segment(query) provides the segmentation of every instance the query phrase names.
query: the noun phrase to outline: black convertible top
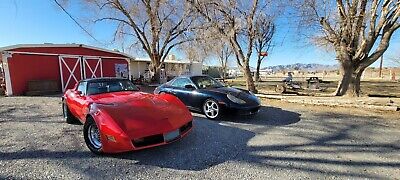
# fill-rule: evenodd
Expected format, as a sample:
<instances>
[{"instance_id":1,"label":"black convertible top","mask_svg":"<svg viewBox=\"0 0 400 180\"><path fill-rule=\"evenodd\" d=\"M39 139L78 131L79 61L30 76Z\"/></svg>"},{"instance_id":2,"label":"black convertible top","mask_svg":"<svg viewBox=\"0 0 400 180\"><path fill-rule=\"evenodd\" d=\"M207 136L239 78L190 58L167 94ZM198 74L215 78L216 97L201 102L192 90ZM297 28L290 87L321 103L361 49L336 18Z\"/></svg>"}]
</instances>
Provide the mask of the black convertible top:
<instances>
[{"instance_id":1,"label":"black convertible top","mask_svg":"<svg viewBox=\"0 0 400 180\"><path fill-rule=\"evenodd\" d=\"M127 78L115 77L102 77L98 78L91 78L82 80L79 82L86 82L90 83L95 82L112 81L115 81L128 80Z\"/></svg>"}]
</instances>

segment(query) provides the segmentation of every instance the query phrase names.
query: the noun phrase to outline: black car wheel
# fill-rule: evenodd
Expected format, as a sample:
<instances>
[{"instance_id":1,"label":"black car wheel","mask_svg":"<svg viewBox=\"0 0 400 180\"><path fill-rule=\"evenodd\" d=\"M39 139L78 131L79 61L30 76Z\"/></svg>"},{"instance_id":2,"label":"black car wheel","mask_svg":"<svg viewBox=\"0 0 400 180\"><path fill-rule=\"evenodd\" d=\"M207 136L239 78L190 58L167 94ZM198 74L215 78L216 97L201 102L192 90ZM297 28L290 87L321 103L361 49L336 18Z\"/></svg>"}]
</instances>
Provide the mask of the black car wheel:
<instances>
[{"instance_id":1,"label":"black car wheel","mask_svg":"<svg viewBox=\"0 0 400 180\"><path fill-rule=\"evenodd\" d=\"M97 125L93 119L92 118L88 118L85 123L84 126L84 136L85 142L87 146L90 150L91 151L96 154L102 154L102 144L100 136L100 131Z\"/></svg>"},{"instance_id":2,"label":"black car wheel","mask_svg":"<svg viewBox=\"0 0 400 180\"><path fill-rule=\"evenodd\" d=\"M66 122L66 123L71 124L78 124L81 122L73 116L68 107L65 101L63 101L63 106L62 104L63 112L63 116Z\"/></svg>"},{"instance_id":3,"label":"black car wheel","mask_svg":"<svg viewBox=\"0 0 400 180\"><path fill-rule=\"evenodd\" d=\"M204 102L203 107L203 112L208 119L217 119L221 117L221 109L217 101L213 99L208 99Z\"/></svg>"}]
</instances>

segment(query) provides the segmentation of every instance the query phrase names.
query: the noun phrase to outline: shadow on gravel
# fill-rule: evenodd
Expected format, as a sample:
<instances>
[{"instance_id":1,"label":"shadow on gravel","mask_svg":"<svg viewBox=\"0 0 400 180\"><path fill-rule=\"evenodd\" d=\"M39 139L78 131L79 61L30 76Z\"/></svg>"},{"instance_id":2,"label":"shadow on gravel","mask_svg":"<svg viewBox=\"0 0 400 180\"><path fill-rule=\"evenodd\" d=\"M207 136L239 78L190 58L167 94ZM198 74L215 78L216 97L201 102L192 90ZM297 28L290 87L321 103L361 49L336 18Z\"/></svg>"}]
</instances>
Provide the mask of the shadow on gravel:
<instances>
[{"instance_id":1,"label":"shadow on gravel","mask_svg":"<svg viewBox=\"0 0 400 180\"><path fill-rule=\"evenodd\" d=\"M26 106L22 104L17 104L19 105L8 106L10 105L0 105L0 123L13 122L13 123L17 122L38 123L63 123L66 121L61 121L55 118L62 116L60 114L52 112L53 113L49 114L46 112L42 111L43 107L40 105L30 105Z\"/></svg>"},{"instance_id":2,"label":"shadow on gravel","mask_svg":"<svg viewBox=\"0 0 400 180\"><path fill-rule=\"evenodd\" d=\"M262 106L258 114L249 116L240 116L228 115L222 118L221 121L236 122L240 123L257 125L276 126L283 126L287 125L294 124L300 121L300 118L301 114L295 112L284 110L280 108L274 107Z\"/></svg>"},{"instance_id":3,"label":"shadow on gravel","mask_svg":"<svg viewBox=\"0 0 400 180\"><path fill-rule=\"evenodd\" d=\"M192 170L202 170L215 165L231 160L235 160L241 157L243 152L246 152L248 141L255 136L254 132L227 125L226 123L218 123L218 121L210 121L202 117L194 116L195 119L193 131L187 137L176 143L171 144L166 147L157 147L136 152L113 156L117 158L129 159L138 161L138 164L155 166L175 169ZM262 125L267 127L282 126L299 122L300 118L298 113L296 113L272 107L262 107L258 115L252 116L248 116L230 117L234 119L224 118L222 121L242 122L248 124L253 124Z\"/></svg>"},{"instance_id":4,"label":"shadow on gravel","mask_svg":"<svg viewBox=\"0 0 400 180\"><path fill-rule=\"evenodd\" d=\"M0 152L0 160L7 160L28 159L49 159L53 160L62 159L85 158L89 158L97 156L87 151L86 152L80 151L60 151L40 150L26 150L28 151L10 152Z\"/></svg>"},{"instance_id":5,"label":"shadow on gravel","mask_svg":"<svg viewBox=\"0 0 400 180\"><path fill-rule=\"evenodd\" d=\"M247 148L247 142L256 135L253 132L232 127L221 125L217 123L203 118L195 117L194 127L191 133L185 138L177 142L168 145L132 152L111 156L117 158L128 159L138 161L137 164L144 165L149 165L167 168L186 170L202 170L221 163L238 158L243 150Z\"/></svg>"},{"instance_id":6,"label":"shadow on gravel","mask_svg":"<svg viewBox=\"0 0 400 180\"><path fill-rule=\"evenodd\" d=\"M69 137L81 133L81 129L74 126L69 126L60 134L68 140L75 143L68 143L60 148L51 144L60 144L60 135L52 135L52 138L46 138L48 145L41 150L32 148L27 143L15 141L18 150L8 151L6 147L0 146L0 162L36 159L52 161L63 169L68 169L83 176L109 178L124 177L123 173L148 171L145 173L153 173L152 167L156 167L183 170L201 171L223 163L237 163L216 168L261 168L268 172L298 174L305 177L309 176L349 178L363 178L380 179L392 176L386 172L394 174L400 169L400 163L398 153L400 149L397 127L388 127L375 121L378 117L364 117L345 114L330 113L318 114L305 114L300 121L300 114L274 107L262 107L260 113L252 118L246 117L234 117L220 121L210 121L202 117L195 116L193 131L185 138L177 142L167 145L138 151L106 156L96 156L82 146L83 140L80 136L75 139ZM3 117L11 118L16 109L12 109L1 112ZM32 117L37 121L45 121L46 117L36 114ZM229 169L225 171L233 173L236 169ZM36 107L43 110L46 106ZM163 169L159 173L169 170Z\"/></svg>"},{"instance_id":7,"label":"shadow on gravel","mask_svg":"<svg viewBox=\"0 0 400 180\"><path fill-rule=\"evenodd\" d=\"M296 137L305 139L303 143L297 142L287 142L274 145L257 146L247 147L250 154L252 163L261 164L269 167L303 171L304 172L316 173L335 176L380 179L388 176L379 176L383 174L368 173L368 169L372 169L379 168L381 172L388 169L396 170L400 169L400 161L396 161L397 155L400 150L400 139L393 138L389 138L391 135L387 132L388 126L375 121L379 117L371 116L367 117L348 114L334 113L318 113L313 115L319 120L312 125L308 124L298 126L285 136L289 137ZM382 138L387 137L390 140L382 141L374 141L372 136ZM313 131L323 129L324 133L308 133ZM264 152L264 155L255 155L254 152ZM378 135L383 132L386 132L380 136ZM290 164L289 166L284 164ZM345 169L346 171L340 170Z\"/></svg>"},{"instance_id":8,"label":"shadow on gravel","mask_svg":"<svg viewBox=\"0 0 400 180\"><path fill-rule=\"evenodd\" d=\"M378 158L373 160L367 157L359 159L359 153L364 153L373 157L385 154L398 152L400 148L396 143L382 143L371 141L363 135L355 136L353 134L361 132L369 134L368 130L375 126L367 121L357 122L345 122L355 118L361 118L356 116L335 115L331 113L332 119L327 118L308 127L296 126L300 119L299 114L271 107L264 107L258 116L253 119L242 120L236 118L234 122L243 122L249 124L263 125L263 133L280 126L284 126L294 124L293 129L286 129L282 135L289 140L290 137L306 139L301 141L292 141L276 143L263 142L256 146L249 144L250 140L255 137L258 129L248 130L236 127L225 121L220 122L207 120L196 116L195 129L188 137L179 142L162 147L111 156L114 158L134 160L138 165L147 165L180 170L190 170L199 171L228 161L248 163L273 169L281 169L332 176L367 178L383 178L373 173L366 173L368 168L392 168L396 169L400 168L400 162L392 161ZM314 129L327 128L323 134L313 132ZM344 120L344 124L334 125L338 120ZM343 153L344 159L337 153ZM278 138L277 135L270 138Z\"/></svg>"}]
</instances>

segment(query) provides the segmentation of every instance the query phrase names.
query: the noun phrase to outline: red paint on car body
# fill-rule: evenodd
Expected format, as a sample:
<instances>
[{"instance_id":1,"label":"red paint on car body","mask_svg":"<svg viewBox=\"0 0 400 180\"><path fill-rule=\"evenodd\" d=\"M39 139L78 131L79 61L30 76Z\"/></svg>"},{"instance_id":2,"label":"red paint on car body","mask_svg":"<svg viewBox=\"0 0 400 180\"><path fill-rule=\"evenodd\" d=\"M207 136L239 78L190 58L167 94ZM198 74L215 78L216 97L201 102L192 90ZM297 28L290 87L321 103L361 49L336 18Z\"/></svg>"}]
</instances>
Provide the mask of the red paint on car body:
<instances>
[{"instance_id":1,"label":"red paint on car body","mask_svg":"<svg viewBox=\"0 0 400 180\"><path fill-rule=\"evenodd\" d=\"M170 143L165 141L138 147L134 147L133 140L150 136L164 134L181 128L191 122L193 118L191 114L184 104L177 98L171 95L166 94L162 95L157 95L136 91L130 91L114 92L94 95L82 96L77 93L76 88L67 90L64 95L65 101L72 114L76 117L84 124L87 117L91 116L99 127L102 144L102 152L109 153L116 153L142 149ZM187 135L191 131L192 126L189 127L174 140L175 141ZM111 141L106 136L115 138Z\"/></svg>"}]
</instances>

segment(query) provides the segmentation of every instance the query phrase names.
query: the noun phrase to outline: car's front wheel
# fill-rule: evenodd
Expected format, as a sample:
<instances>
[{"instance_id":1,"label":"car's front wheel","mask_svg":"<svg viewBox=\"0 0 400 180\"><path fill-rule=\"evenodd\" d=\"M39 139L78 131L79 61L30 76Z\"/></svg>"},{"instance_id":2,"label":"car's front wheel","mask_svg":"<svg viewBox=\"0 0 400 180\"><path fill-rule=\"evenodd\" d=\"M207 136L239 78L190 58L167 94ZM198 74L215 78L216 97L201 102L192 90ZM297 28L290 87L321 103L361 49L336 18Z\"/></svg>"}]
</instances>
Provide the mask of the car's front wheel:
<instances>
[{"instance_id":1,"label":"car's front wheel","mask_svg":"<svg viewBox=\"0 0 400 180\"><path fill-rule=\"evenodd\" d=\"M87 146L93 153L98 154L102 154L102 144L100 136L100 131L96 123L92 118L88 118L85 123L84 126L84 136L85 142Z\"/></svg>"},{"instance_id":2,"label":"car's front wheel","mask_svg":"<svg viewBox=\"0 0 400 180\"><path fill-rule=\"evenodd\" d=\"M203 107L203 111L205 115L208 119L217 119L221 117L221 108L216 100L212 99L208 99L204 102Z\"/></svg>"}]
</instances>

